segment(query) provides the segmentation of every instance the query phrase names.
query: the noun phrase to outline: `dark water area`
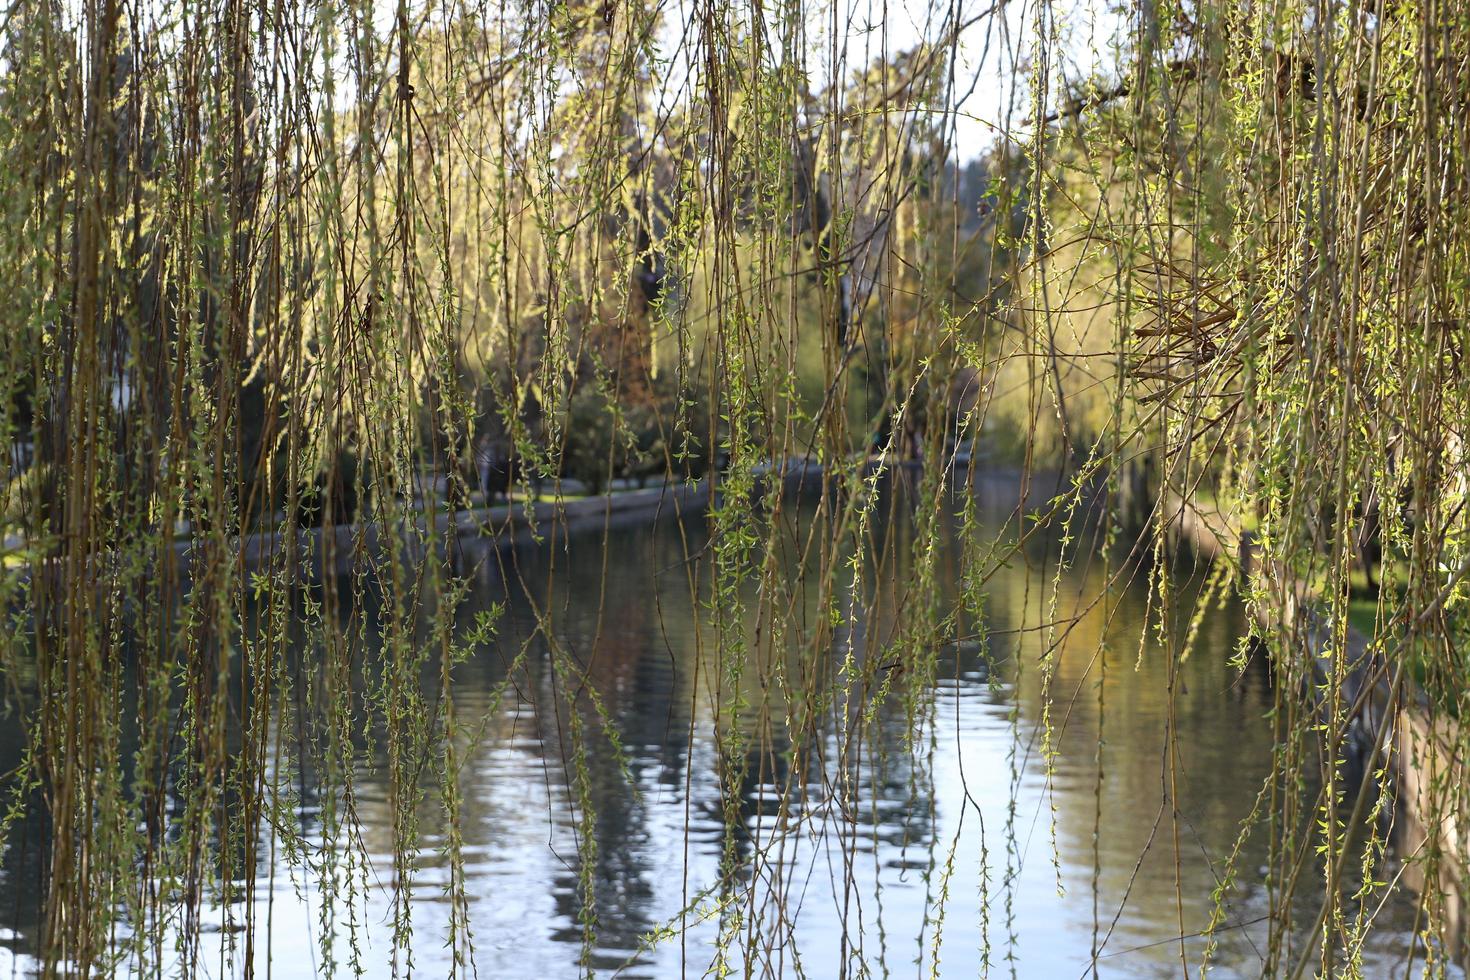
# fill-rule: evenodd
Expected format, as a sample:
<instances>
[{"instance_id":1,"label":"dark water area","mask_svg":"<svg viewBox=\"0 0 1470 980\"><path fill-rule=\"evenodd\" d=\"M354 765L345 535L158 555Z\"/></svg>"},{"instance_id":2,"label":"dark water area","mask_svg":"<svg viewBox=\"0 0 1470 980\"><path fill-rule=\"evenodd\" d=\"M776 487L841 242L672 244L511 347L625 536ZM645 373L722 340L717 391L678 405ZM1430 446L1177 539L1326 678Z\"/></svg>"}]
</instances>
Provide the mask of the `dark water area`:
<instances>
[{"instance_id":1,"label":"dark water area","mask_svg":"<svg viewBox=\"0 0 1470 980\"><path fill-rule=\"evenodd\" d=\"M481 555L461 621L500 606L498 633L456 668L452 688L462 800L459 820L475 973L480 977L703 977L727 928L734 975L830 978L939 975L1067 978L1194 976L1220 875L1272 767L1271 692L1263 666L1231 667L1245 623L1234 600L1204 614L1197 643L1170 683L1170 654L1159 647L1141 572L1106 590L1103 558L1088 546L1061 576L1053 609L1055 539L1038 539L985 583L984 639L943 645L917 729L896 699L878 712L859 751L842 738L839 707L792 770L777 694L747 718L752 733L733 849L744 861L727 908L756 912L764 942L749 965L740 952L752 926L719 915L721 863L729 845L717 764L717 665L707 582L689 576L709 555L703 521L583 533L560 545ZM366 976L391 975L392 814L382 753L354 773L355 808L368 861L366 906L337 909L337 971L345 975L352 918ZM287 870L280 841L267 841L257 873L256 928L270 921L268 945L256 950L257 976L316 976L323 971L321 877ZM412 886L413 972L426 977L450 975L447 824L432 791L420 811L421 852ZM1260 976L1265 945L1267 834L1259 828L1242 845L1210 976ZM584 926L566 673L552 669L553 647L579 665L601 696L601 716L582 706L595 846L591 878L598 923L589 950ZM858 604L844 610L838 646L859 658L884 654L893 621L882 612L905 594L913 533L885 520L894 558L871 569L887 602L863 622ZM34 841L6 853L0 908L15 969L26 973L39 865ZM1365 976L1402 975L1414 913L1408 901L1387 906L1363 959ZM242 972L220 956L234 936L217 906L203 959L228 976ZM794 622L819 616L786 554ZM1181 631L1202 572L1179 571L1175 582ZM319 801L307 794L299 816L307 840L320 846ZM939 588L957 589L958 559L941 558ZM746 701L758 705L769 666L752 673ZM18 757L20 732L7 727L0 751ZM1048 712L1042 659L1055 642ZM604 716L616 734L624 760L598 731ZM1177 725L1177 764L1170 768L1169 725ZM365 729L359 744L372 758L377 736ZM554 644L538 628L538 611L553 624ZM1177 787L1177 821L1167 801Z\"/></svg>"}]
</instances>

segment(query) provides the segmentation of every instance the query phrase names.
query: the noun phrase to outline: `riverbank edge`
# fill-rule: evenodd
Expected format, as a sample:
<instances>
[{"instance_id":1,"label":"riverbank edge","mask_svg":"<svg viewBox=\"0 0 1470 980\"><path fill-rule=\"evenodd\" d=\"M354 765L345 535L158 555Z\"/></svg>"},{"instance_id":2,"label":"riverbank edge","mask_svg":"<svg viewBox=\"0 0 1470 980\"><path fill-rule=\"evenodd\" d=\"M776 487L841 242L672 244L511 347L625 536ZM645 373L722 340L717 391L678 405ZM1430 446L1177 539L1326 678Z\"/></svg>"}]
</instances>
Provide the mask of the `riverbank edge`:
<instances>
[{"instance_id":1,"label":"riverbank edge","mask_svg":"<svg viewBox=\"0 0 1470 980\"><path fill-rule=\"evenodd\" d=\"M1395 707L1390 672L1381 669L1383 654L1362 632L1349 624L1346 628L1347 675L1341 687L1348 705L1361 705L1348 734L1361 758L1370 761L1385 748L1395 787L1400 851L1407 855L1436 850L1440 856L1438 873L1450 907L1445 910L1451 931L1463 942L1467 883L1470 879L1470 826L1452 793L1464 784L1470 769L1456 748L1464 743L1460 720L1432 715L1424 692L1407 675L1400 681L1403 689ZM1251 577L1258 551L1251 533L1183 498L1175 496L1166 502L1165 524L1203 558L1233 560L1243 577ZM1307 630L1309 636L1320 635L1324 628L1308 590L1298 581L1276 581L1266 603L1254 607L1263 627ZM1331 658L1321 652L1326 644L1313 637L1313 667L1320 681L1331 678ZM1421 889L1425 881L1420 876L1409 885Z\"/></svg>"},{"instance_id":2,"label":"riverbank edge","mask_svg":"<svg viewBox=\"0 0 1470 980\"><path fill-rule=\"evenodd\" d=\"M395 522L372 521L256 532L241 537L228 551L246 571L256 571L282 559L293 546L296 554L316 575L329 565L337 575L348 571L362 556L380 554L391 541L409 549L409 557L418 557L418 546L427 542L439 547L450 541L464 553L558 541L585 531L652 523L663 518L699 515L713 506L721 493L719 482L706 478L572 499L559 496L533 502L522 500L455 511L414 509ZM1029 480L1020 467L990 466L974 472L967 481L971 491L1005 501L1014 493L1016 507L1035 507L1064 490L1061 472L1047 469L1032 473ZM763 468L757 475L756 493L767 492L774 476L784 493L798 496L823 493L828 484L824 468L814 461ZM174 542L173 551L186 570L206 558L206 539L186 536ZM879 475L911 474L920 466L915 460L883 465Z\"/></svg>"},{"instance_id":3,"label":"riverbank edge","mask_svg":"<svg viewBox=\"0 0 1470 980\"><path fill-rule=\"evenodd\" d=\"M653 522L664 516L687 516L705 511L712 498L708 479L687 483L673 483L582 498L520 501L462 510L417 510L394 522L373 521L257 532L242 537L229 553L247 571L256 571L284 560L294 546L296 558L306 562L315 575L330 567L334 574L344 574L362 556L382 554L390 543L406 550L408 558L417 558L425 548L455 547L463 558L487 549L503 549L544 542L554 544L574 533ZM199 537L175 541L174 553L186 569L205 559L205 544Z\"/></svg>"}]
</instances>

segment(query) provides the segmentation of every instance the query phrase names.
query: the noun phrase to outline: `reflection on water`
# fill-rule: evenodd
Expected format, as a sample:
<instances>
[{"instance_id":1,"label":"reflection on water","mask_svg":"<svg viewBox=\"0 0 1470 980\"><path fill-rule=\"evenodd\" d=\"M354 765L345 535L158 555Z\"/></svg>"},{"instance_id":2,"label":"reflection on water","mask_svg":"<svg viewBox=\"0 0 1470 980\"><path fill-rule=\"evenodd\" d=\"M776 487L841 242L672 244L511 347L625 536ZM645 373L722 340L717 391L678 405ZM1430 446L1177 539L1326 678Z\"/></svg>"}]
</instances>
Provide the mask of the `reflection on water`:
<instances>
[{"instance_id":1,"label":"reflection on water","mask_svg":"<svg viewBox=\"0 0 1470 980\"><path fill-rule=\"evenodd\" d=\"M1177 820L1170 809L1168 660L1145 627L1145 591L1138 583L1104 593L1100 558L1062 574L1057 630L1043 628L1050 608L1048 542L1016 558L986 583L985 641L945 645L918 738L896 700L878 713L861 744L839 738L834 723L811 725L810 744L795 752L771 714L788 708L767 690L766 713L753 709L737 826L728 835L714 734L719 684L708 611L691 600L690 575L705 559L703 530L670 523L575 537L566 549L528 549L482 562L465 620L499 602L507 607L496 638L457 669L452 698L461 726L462 836L475 967L480 977L574 977L583 972L582 890L563 675L554 670L533 609L549 610L557 644L592 677L625 757L590 725L588 792L595 816L591 881L598 921L589 965L602 976L704 976L724 930L737 973L746 935L764 937L750 965L757 976L926 976L934 962L945 975L1161 977L1195 971L1220 871L1272 763L1265 673L1230 669L1242 613L1231 604L1206 616L1195 653L1179 667L1171 718L1179 731ZM357 772L355 807L371 868L368 906L355 911L367 975L388 975L392 818L382 761ZM269 872L266 846L258 879L257 915L270 921L269 955L273 976L313 976L321 967L319 881ZM422 854L413 887L414 970L426 976L449 975L446 823L432 798L421 809ZM1264 936L1266 838L1257 832L1244 845L1213 975L1259 975ZM839 633L861 656L888 643L885 610L904 600L906 563L901 559L881 570L878 611ZM16 948L24 952L36 918L26 901L37 865L34 845L5 859ZM1367 975L1387 975L1402 959L1410 911L1393 907L1368 956ZM1042 737L1043 655L1049 639L1065 633L1052 680L1053 757L1048 776ZM762 919L761 929L717 914L722 860L730 852L742 858L730 906ZM819 616L796 586L796 623ZM300 815L308 838L316 831L309 791ZM945 561L939 586L953 590L954 562ZM526 657L506 686L508 666L522 650ZM671 930L649 949L646 936ZM907 532L895 525L898 555Z\"/></svg>"}]
</instances>

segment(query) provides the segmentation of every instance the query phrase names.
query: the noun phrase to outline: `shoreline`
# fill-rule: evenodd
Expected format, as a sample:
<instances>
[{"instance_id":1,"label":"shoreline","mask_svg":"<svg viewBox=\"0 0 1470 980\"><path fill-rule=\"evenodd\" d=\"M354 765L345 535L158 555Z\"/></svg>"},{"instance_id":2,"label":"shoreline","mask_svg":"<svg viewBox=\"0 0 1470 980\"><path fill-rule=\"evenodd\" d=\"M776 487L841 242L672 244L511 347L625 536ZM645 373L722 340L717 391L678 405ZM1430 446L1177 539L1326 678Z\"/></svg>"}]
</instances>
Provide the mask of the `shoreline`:
<instances>
[{"instance_id":1,"label":"shoreline","mask_svg":"<svg viewBox=\"0 0 1470 980\"><path fill-rule=\"evenodd\" d=\"M1399 697L1395 697L1389 664L1382 649L1350 623L1345 625L1347 672L1340 689L1351 718L1345 736L1359 765L1378 762L1386 754L1395 789L1392 834L1412 887L1423 893L1428 871L1437 872L1446 903L1451 942L1462 942L1467 913L1465 884L1470 863L1463 809L1453 795L1465 782L1465 761L1457 757L1459 719L1433 716L1424 693L1410 676L1401 678ZM1243 576L1251 576L1257 554L1251 531L1227 527L1221 514L1219 525L1190 501L1175 497L1168 502L1167 525L1202 558L1234 560ZM1256 607L1257 618L1268 628L1307 630L1315 676L1324 683L1332 682L1332 658L1323 655L1325 626L1304 584L1273 575L1269 605ZM1437 867L1409 863L1409 858L1422 852L1439 855Z\"/></svg>"}]
</instances>

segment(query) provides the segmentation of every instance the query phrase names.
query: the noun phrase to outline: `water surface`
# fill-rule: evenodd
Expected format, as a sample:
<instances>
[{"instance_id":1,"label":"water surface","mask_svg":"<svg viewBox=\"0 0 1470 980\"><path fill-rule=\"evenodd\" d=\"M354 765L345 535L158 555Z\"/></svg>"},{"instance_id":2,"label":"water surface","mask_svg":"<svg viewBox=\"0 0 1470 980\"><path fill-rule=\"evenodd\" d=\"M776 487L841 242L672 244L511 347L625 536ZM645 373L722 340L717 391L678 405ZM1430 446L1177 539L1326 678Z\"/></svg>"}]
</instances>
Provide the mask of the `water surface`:
<instances>
[{"instance_id":1,"label":"water surface","mask_svg":"<svg viewBox=\"0 0 1470 980\"><path fill-rule=\"evenodd\" d=\"M614 529L483 558L462 620L501 604L499 632L456 669L453 686L463 801L460 819L474 969L480 977L702 977L711 966L722 928L734 935L730 964L755 976L927 976L936 961L942 976L1171 977L1196 970L1223 865L1271 768L1270 690L1262 667L1232 668L1243 614L1232 602L1206 614L1195 650L1182 662L1156 640L1141 572L1105 590L1106 563L1090 544L1054 584L1055 540L1038 540L988 580L982 621L960 624L968 640L940 646L938 676L920 701L921 725L893 698L878 710L861 747L843 742L840 719L866 702L828 707L805 752L791 754L781 721L787 702L751 678L747 722L750 737L737 826L727 835L715 739L718 678L703 521L650 527ZM389 976L393 826L382 758L356 772L355 807L371 868L367 908L338 909L339 970L352 918L367 976ZM323 968L321 881L270 869L270 846L258 874L257 917L270 919L269 946L256 954L273 976L314 976ZM412 887L413 971L422 976L449 975L446 824L432 794L421 809L422 854ZM1266 834L1256 832L1243 843L1212 976L1259 976L1264 943ZM904 517L880 522L890 559L872 568L879 602L846 608L831 657L886 656L894 609L909 587L911 532ZM586 736L596 930L583 929L568 674L552 669L552 646L585 670L601 695L601 715L579 702ZM1401 970L1411 909L1390 905L1366 968L1375 977ZM739 951L752 926L718 915L722 857L734 853L742 862L728 906L757 911L767 941L748 965ZM813 623L819 614L797 575L794 546L784 561L795 623ZM17 951L26 950L20 865L9 859ZM939 589L953 592L959 565L951 547L940 562ZM1184 617L1197 580L1182 570L1175 577ZM1043 733L1043 691L1050 668L1050 738ZM302 825L311 839L315 809L307 793ZM623 755L598 730L609 719ZM536 628L548 613L554 643ZM770 662L747 676L772 676Z\"/></svg>"}]
</instances>

